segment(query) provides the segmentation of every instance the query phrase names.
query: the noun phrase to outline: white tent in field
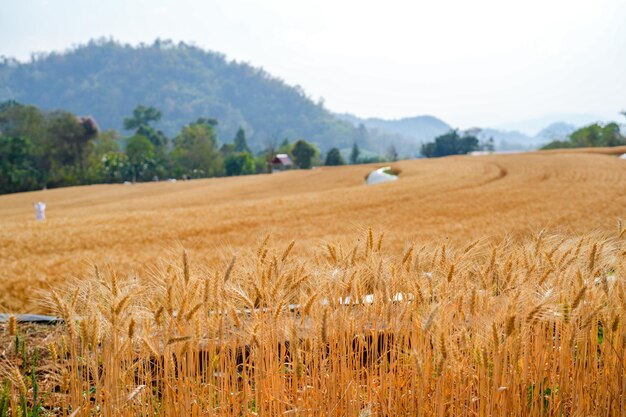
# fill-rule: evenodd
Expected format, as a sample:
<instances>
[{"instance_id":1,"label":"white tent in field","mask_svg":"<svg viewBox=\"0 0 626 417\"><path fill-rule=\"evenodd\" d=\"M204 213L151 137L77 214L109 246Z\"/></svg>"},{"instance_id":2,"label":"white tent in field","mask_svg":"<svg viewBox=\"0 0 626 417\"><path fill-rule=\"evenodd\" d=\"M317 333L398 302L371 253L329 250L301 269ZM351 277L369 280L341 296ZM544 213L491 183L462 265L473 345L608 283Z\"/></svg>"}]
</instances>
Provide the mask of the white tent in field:
<instances>
[{"instance_id":1,"label":"white tent in field","mask_svg":"<svg viewBox=\"0 0 626 417\"><path fill-rule=\"evenodd\" d=\"M392 175L385 172L391 168L389 167L382 167L370 173L367 178L367 184L370 185L393 181L397 180L399 178L395 175Z\"/></svg>"},{"instance_id":2,"label":"white tent in field","mask_svg":"<svg viewBox=\"0 0 626 417\"><path fill-rule=\"evenodd\" d=\"M626 153L625 153L619 156L621 157L618 158L622 159L626 159Z\"/></svg>"}]
</instances>

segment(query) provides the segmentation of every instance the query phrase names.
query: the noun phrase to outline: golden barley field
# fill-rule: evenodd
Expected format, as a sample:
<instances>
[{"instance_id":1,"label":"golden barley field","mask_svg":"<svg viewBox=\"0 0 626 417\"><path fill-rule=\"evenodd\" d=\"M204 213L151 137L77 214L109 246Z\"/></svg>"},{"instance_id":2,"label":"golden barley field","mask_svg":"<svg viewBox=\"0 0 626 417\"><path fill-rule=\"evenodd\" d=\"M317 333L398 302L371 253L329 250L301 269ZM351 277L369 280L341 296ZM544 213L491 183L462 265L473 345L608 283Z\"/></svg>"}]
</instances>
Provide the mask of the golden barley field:
<instances>
[{"instance_id":1,"label":"golden barley field","mask_svg":"<svg viewBox=\"0 0 626 417\"><path fill-rule=\"evenodd\" d=\"M148 271L165 252L185 248L192 256L206 264L227 263L238 251L252 247L269 232L277 243L286 244L296 239L295 254L309 257L326 242L349 242L368 227L385 232L387 243L394 250L403 250L413 243L435 241L462 245L472 239L524 235L546 228L554 232L577 234L595 231L614 231L617 218L626 216L626 162L609 155L585 153L540 153L470 157L465 156L430 160L403 161L393 164L402 170L400 181L374 186L364 185L364 178L375 166L323 167L308 171L296 171L270 175L128 185L95 185L0 196L0 306L9 311L32 312L41 309L32 290L86 274L95 263L105 270L110 264L118 273ZM35 222L32 204L40 200L47 202L47 220L42 223Z\"/></svg>"},{"instance_id":2,"label":"golden barley field","mask_svg":"<svg viewBox=\"0 0 626 417\"><path fill-rule=\"evenodd\" d=\"M79 187L0 197L2 304L6 310L52 312L65 321L44 336L13 319L4 325L0 377L10 381L0 389L0 405L15 415L35 415L92 416L266 416L618 416L626 414L626 225L619 220L626 210L626 161L614 157L624 149L441 158L393 163L401 172L399 181L367 187L363 177L377 166L352 166L256 176L171 183ZM35 223L32 202L45 199L49 208L46 222ZM38 353L26 343L36 337Z\"/></svg>"}]
</instances>

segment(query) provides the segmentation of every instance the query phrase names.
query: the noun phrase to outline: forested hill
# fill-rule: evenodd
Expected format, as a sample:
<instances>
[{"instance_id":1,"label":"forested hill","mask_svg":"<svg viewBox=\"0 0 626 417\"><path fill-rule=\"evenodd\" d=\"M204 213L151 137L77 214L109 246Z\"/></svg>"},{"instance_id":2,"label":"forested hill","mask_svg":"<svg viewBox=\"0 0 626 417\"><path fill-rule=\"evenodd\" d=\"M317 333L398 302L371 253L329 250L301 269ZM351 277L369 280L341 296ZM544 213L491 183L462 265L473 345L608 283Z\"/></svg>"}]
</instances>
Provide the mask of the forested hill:
<instances>
[{"instance_id":1,"label":"forested hill","mask_svg":"<svg viewBox=\"0 0 626 417\"><path fill-rule=\"evenodd\" d=\"M107 40L99 40L64 52L38 55L25 64L5 57L0 63L0 102L11 99L49 109L65 109L80 115L93 115L102 129L115 129L122 132L122 122L138 104L157 107L164 115L157 127L170 136L175 135L181 127L201 117L217 118L218 122L218 135L222 141L231 141L240 125L245 130L252 148L260 150L269 139L279 142L286 137L291 139L304 138L317 144L323 151L333 146L343 148L350 147L355 140L365 147L376 148L383 144L366 144L367 137L350 123L338 119L322 106L309 98L301 88L291 86L261 69L247 64L227 60L224 55L181 43L177 44L167 41L156 41L152 44L134 47Z\"/></svg>"}]
</instances>

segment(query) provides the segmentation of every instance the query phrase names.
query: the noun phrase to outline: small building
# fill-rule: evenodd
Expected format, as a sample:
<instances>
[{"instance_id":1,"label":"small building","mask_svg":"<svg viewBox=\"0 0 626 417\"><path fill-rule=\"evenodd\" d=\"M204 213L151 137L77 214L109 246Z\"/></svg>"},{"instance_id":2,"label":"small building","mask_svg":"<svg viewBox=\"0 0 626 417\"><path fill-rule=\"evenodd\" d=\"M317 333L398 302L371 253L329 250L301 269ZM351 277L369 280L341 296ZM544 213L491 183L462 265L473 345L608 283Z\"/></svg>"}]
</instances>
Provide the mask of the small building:
<instances>
[{"instance_id":1,"label":"small building","mask_svg":"<svg viewBox=\"0 0 626 417\"><path fill-rule=\"evenodd\" d=\"M276 172L281 171L288 170L294 167L294 164L288 154L277 154L270 163L271 167L271 172Z\"/></svg>"}]
</instances>

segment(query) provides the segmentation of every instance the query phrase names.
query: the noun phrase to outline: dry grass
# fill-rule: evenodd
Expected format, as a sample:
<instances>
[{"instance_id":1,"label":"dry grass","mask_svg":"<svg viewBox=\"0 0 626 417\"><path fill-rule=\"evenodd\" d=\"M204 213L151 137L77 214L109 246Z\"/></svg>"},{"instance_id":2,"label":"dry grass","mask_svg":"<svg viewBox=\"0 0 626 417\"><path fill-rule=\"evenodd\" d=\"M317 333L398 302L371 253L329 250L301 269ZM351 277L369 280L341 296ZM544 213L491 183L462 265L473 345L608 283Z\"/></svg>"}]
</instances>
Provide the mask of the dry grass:
<instances>
[{"instance_id":1,"label":"dry grass","mask_svg":"<svg viewBox=\"0 0 626 417\"><path fill-rule=\"evenodd\" d=\"M267 176L128 186L92 186L0 197L0 216L4 304L14 310L52 311L67 321L39 343L46 346L45 367L39 371L45 409L59 415L133 416L138 415L322 415L371 416L579 415L620 416L626 409L626 329L626 230L616 219L623 215L626 163L612 156L577 151L399 162L400 181L367 188L361 178L372 166L329 168ZM10 382L11 410L33 403L33 381L15 371L29 354L15 350L11 327L6 325L0 371ZM44 195L49 205L49 220L41 224L32 222L29 203ZM52 287L44 305L30 297L32 287ZM18 323L18 340L28 330Z\"/></svg>"}]
</instances>

